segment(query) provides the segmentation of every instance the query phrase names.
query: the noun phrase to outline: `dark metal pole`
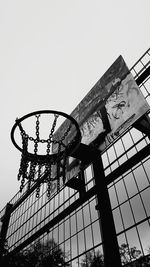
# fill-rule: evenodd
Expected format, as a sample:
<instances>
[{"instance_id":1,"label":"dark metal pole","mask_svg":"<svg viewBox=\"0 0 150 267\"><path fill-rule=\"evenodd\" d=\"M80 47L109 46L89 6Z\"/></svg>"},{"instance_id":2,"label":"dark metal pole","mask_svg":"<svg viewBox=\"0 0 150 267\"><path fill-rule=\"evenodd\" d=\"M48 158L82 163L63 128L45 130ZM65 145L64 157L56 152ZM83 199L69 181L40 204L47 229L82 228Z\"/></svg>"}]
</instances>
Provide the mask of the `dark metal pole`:
<instances>
[{"instance_id":1,"label":"dark metal pole","mask_svg":"<svg viewBox=\"0 0 150 267\"><path fill-rule=\"evenodd\" d=\"M120 257L118 244L117 239L114 222L111 207L110 200L106 183L104 171L101 156L98 156L93 162L93 168L95 181L97 198L97 204L96 209L98 210L100 217L100 225L103 244L104 260L104 266L106 267L110 267L114 266L116 267L120 267L122 266Z\"/></svg>"},{"instance_id":2,"label":"dark metal pole","mask_svg":"<svg viewBox=\"0 0 150 267\"><path fill-rule=\"evenodd\" d=\"M0 235L0 261L3 255L4 251L4 250L6 239L7 232L10 218L11 214L12 213L8 213L10 209L11 209L13 205L9 203L7 203L5 212L4 216L5 214L5 219L2 224Z\"/></svg>"}]
</instances>

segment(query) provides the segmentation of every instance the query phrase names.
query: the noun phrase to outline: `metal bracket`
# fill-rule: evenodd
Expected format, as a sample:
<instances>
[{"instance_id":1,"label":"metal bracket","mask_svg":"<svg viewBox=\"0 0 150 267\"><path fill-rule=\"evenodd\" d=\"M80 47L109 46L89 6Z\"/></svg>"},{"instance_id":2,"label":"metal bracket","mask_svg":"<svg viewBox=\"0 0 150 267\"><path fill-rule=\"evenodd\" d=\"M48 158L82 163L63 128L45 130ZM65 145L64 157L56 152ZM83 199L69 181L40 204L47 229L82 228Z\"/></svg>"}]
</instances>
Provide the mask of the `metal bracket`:
<instances>
[{"instance_id":1,"label":"metal bracket","mask_svg":"<svg viewBox=\"0 0 150 267\"><path fill-rule=\"evenodd\" d=\"M84 183L80 178L74 177L70 179L70 181L69 179L65 185L66 185L66 186L76 190L80 191L82 187L83 188L84 187Z\"/></svg>"},{"instance_id":2,"label":"metal bracket","mask_svg":"<svg viewBox=\"0 0 150 267\"><path fill-rule=\"evenodd\" d=\"M81 198L85 195L86 191L85 186L84 174L84 170L81 169L78 175L78 179L77 177L74 177L67 181L67 183L65 185L69 187L78 191L80 195L80 199Z\"/></svg>"},{"instance_id":3,"label":"metal bracket","mask_svg":"<svg viewBox=\"0 0 150 267\"><path fill-rule=\"evenodd\" d=\"M133 127L145 134L150 138L150 119L148 115L146 114L144 114L138 121L133 124Z\"/></svg>"}]
</instances>

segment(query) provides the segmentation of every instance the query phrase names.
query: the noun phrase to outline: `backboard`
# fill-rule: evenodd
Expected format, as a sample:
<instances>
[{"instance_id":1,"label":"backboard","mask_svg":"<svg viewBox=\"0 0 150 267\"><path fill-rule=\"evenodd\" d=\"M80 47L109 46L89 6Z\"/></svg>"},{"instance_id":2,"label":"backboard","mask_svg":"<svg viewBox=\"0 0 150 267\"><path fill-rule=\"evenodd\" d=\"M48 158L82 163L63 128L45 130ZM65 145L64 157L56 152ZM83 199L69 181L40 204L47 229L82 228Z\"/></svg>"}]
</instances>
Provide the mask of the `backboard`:
<instances>
[{"instance_id":1,"label":"backboard","mask_svg":"<svg viewBox=\"0 0 150 267\"><path fill-rule=\"evenodd\" d=\"M146 113L149 108L149 106L136 83L125 62L122 56L119 56L102 77L98 81L89 92L77 106L70 115L75 118L79 125L82 137L81 143L88 145L94 146L102 151L111 144L129 127L144 114ZM78 166L72 168L72 160L70 158L68 168L68 179L77 173ZM65 122L58 130L57 135L59 132L65 126ZM70 138L71 140L71 133Z\"/></svg>"}]
</instances>

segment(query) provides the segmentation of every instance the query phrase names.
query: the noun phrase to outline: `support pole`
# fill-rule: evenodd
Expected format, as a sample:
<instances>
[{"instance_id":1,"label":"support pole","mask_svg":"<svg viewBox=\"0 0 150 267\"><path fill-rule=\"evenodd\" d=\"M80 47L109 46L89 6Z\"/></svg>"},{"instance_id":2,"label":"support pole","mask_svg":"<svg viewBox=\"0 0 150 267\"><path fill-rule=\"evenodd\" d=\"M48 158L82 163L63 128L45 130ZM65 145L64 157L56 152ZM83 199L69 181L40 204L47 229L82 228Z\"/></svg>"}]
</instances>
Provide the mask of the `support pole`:
<instances>
[{"instance_id":1,"label":"support pole","mask_svg":"<svg viewBox=\"0 0 150 267\"><path fill-rule=\"evenodd\" d=\"M0 261L4 253L4 251L7 233L9 222L11 214L12 213L8 213L10 209L11 209L13 205L9 203L7 203L5 212L4 217L5 215L5 220L3 220L3 221L0 234Z\"/></svg>"},{"instance_id":2,"label":"support pole","mask_svg":"<svg viewBox=\"0 0 150 267\"><path fill-rule=\"evenodd\" d=\"M111 207L110 200L106 183L104 171L101 156L97 157L93 162L93 168L95 181L97 198L97 204L96 209L98 210L100 218L100 225L103 244L104 260L104 266L106 267L110 267L114 266L116 267L120 267L122 266L119 252L119 248L118 244L117 239L114 222Z\"/></svg>"}]
</instances>

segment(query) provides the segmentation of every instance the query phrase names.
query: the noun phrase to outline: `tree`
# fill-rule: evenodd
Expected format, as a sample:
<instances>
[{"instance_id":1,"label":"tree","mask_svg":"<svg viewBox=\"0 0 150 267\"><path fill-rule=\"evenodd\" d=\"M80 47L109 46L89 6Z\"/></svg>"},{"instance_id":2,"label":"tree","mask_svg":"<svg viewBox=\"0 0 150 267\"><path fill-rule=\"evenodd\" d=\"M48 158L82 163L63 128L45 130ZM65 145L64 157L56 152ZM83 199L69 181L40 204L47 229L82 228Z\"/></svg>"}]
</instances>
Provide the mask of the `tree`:
<instances>
[{"instance_id":1,"label":"tree","mask_svg":"<svg viewBox=\"0 0 150 267\"><path fill-rule=\"evenodd\" d=\"M121 259L122 263L125 264L129 263L134 260L138 259L141 255L141 251L136 248L135 246L130 248L127 244L123 243L119 248Z\"/></svg>"},{"instance_id":2,"label":"tree","mask_svg":"<svg viewBox=\"0 0 150 267\"><path fill-rule=\"evenodd\" d=\"M104 261L103 256L99 250L98 250L95 255L94 254L93 260L91 264L91 267L97 267L104 266Z\"/></svg>"},{"instance_id":3,"label":"tree","mask_svg":"<svg viewBox=\"0 0 150 267\"><path fill-rule=\"evenodd\" d=\"M120 254L122 262L127 267L150 267L150 255L143 256L141 255L141 251L135 247L136 246L130 248L127 244L123 243L120 247ZM150 251L150 250L148 251L149 253Z\"/></svg>"},{"instance_id":4,"label":"tree","mask_svg":"<svg viewBox=\"0 0 150 267\"><path fill-rule=\"evenodd\" d=\"M56 243L54 240L50 240L43 244L42 244L39 242L38 241L33 250L33 251L37 251L38 258L37 265L36 263L35 267L46 267L50 266L51 267L66 266L66 267L70 265L66 263L65 264L66 259L66 255Z\"/></svg>"},{"instance_id":5,"label":"tree","mask_svg":"<svg viewBox=\"0 0 150 267\"><path fill-rule=\"evenodd\" d=\"M82 260L81 267L103 267L104 265L103 257L102 253L98 250L98 251L94 253L93 250L91 253L91 251L86 253L84 259Z\"/></svg>"},{"instance_id":6,"label":"tree","mask_svg":"<svg viewBox=\"0 0 150 267\"><path fill-rule=\"evenodd\" d=\"M123 243L119 248L121 260L123 265L124 265L127 267L145 267L150 266L149 263L149 259L150 258L141 256L141 251L135 247L136 246L130 248L127 244ZM104 258L101 252L99 250L95 253L92 251L86 253L84 259L82 260L81 267L103 267L104 265Z\"/></svg>"},{"instance_id":7,"label":"tree","mask_svg":"<svg viewBox=\"0 0 150 267\"><path fill-rule=\"evenodd\" d=\"M48 240L47 242L43 243L39 240L29 247L31 248L29 248L24 250L18 253L12 257L10 258L6 257L3 261L3 265L0 266L15 267L64 267L69 267L69 265L66 261L66 255L61 249L57 243L53 240Z\"/></svg>"}]
</instances>

